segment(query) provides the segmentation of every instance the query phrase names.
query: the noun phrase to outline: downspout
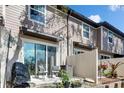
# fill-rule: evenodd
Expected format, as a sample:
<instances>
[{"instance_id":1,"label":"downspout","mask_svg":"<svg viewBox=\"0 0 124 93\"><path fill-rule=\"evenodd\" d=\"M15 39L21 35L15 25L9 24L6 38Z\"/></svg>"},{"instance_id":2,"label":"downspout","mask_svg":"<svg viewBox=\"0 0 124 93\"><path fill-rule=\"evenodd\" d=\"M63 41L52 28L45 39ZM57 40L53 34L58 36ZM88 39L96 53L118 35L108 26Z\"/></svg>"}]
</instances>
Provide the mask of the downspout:
<instances>
[{"instance_id":1,"label":"downspout","mask_svg":"<svg viewBox=\"0 0 124 93\"><path fill-rule=\"evenodd\" d=\"M8 39L7 48L7 54L6 61L5 74L4 83L3 87L5 88L6 87L7 79L7 66L9 59L8 61L9 57L8 59L9 55L9 50L10 44L10 40L11 36L10 38L11 34L11 30L10 30Z\"/></svg>"},{"instance_id":2,"label":"downspout","mask_svg":"<svg viewBox=\"0 0 124 93\"><path fill-rule=\"evenodd\" d=\"M69 56L69 51L70 53L69 48L69 17L72 11L69 9L67 15L67 56Z\"/></svg>"}]
</instances>

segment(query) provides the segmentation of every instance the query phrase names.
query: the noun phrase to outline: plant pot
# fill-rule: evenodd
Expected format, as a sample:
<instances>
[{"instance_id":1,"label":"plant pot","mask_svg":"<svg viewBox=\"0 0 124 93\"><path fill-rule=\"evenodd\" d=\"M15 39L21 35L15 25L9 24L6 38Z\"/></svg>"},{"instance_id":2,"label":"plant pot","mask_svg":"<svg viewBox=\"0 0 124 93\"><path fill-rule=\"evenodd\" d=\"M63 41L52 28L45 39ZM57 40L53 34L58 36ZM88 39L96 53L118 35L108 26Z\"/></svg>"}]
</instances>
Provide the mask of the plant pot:
<instances>
[{"instance_id":1,"label":"plant pot","mask_svg":"<svg viewBox=\"0 0 124 93\"><path fill-rule=\"evenodd\" d=\"M72 83L71 86L71 88L77 88L81 87L82 84L78 83Z\"/></svg>"},{"instance_id":2,"label":"plant pot","mask_svg":"<svg viewBox=\"0 0 124 93\"><path fill-rule=\"evenodd\" d=\"M112 76L115 78L119 77L118 76L116 73Z\"/></svg>"},{"instance_id":3,"label":"plant pot","mask_svg":"<svg viewBox=\"0 0 124 93\"><path fill-rule=\"evenodd\" d=\"M113 78L117 78L118 77L117 72L114 72L112 75Z\"/></svg>"},{"instance_id":4,"label":"plant pot","mask_svg":"<svg viewBox=\"0 0 124 93\"><path fill-rule=\"evenodd\" d=\"M75 88L75 86L72 82L71 87L71 88Z\"/></svg>"},{"instance_id":5,"label":"plant pot","mask_svg":"<svg viewBox=\"0 0 124 93\"><path fill-rule=\"evenodd\" d=\"M65 88L69 88L70 84L70 82L65 82L63 83L64 87Z\"/></svg>"}]
</instances>

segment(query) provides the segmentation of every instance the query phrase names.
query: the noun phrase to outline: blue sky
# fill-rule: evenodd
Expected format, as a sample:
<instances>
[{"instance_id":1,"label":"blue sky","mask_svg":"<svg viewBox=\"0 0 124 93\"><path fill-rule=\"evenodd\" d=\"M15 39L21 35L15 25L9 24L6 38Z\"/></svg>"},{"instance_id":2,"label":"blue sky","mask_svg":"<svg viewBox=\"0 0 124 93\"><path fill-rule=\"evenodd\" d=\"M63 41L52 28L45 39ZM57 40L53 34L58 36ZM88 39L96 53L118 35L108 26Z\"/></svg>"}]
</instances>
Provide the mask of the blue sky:
<instances>
[{"instance_id":1,"label":"blue sky","mask_svg":"<svg viewBox=\"0 0 124 93\"><path fill-rule=\"evenodd\" d=\"M123 32L124 32L124 6L114 6L100 5L68 5L69 7L82 14L87 17L88 17L93 20L97 22L107 21L108 22Z\"/></svg>"}]
</instances>

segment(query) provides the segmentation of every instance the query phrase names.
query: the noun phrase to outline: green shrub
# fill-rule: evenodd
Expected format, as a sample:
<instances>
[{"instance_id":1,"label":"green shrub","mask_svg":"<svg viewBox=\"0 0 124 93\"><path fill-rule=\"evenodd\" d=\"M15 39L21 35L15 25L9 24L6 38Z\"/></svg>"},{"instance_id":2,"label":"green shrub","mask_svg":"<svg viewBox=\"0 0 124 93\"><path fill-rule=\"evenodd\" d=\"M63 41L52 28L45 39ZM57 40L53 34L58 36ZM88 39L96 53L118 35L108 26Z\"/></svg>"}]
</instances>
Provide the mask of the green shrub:
<instances>
[{"instance_id":1,"label":"green shrub","mask_svg":"<svg viewBox=\"0 0 124 93\"><path fill-rule=\"evenodd\" d=\"M81 87L82 83L78 80L71 82L71 86L72 88L76 88Z\"/></svg>"},{"instance_id":2,"label":"green shrub","mask_svg":"<svg viewBox=\"0 0 124 93\"><path fill-rule=\"evenodd\" d=\"M58 76L61 78L63 86L65 87L69 87L70 83L70 80L68 74L65 70L60 70Z\"/></svg>"},{"instance_id":3,"label":"green shrub","mask_svg":"<svg viewBox=\"0 0 124 93\"><path fill-rule=\"evenodd\" d=\"M61 83L57 83L56 86L56 88L64 88L63 84Z\"/></svg>"}]
</instances>

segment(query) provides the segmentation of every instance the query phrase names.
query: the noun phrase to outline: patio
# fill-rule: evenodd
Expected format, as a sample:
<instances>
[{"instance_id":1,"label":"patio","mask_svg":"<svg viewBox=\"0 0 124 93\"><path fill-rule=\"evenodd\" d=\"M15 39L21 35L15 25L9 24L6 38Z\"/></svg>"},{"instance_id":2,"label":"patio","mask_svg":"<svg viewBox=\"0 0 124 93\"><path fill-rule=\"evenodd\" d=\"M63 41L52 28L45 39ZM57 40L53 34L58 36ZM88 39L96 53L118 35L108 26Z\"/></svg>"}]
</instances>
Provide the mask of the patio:
<instances>
[{"instance_id":1,"label":"patio","mask_svg":"<svg viewBox=\"0 0 124 93\"><path fill-rule=\"evenodd\" d=\"M40 76L37 78L33 76L32 75L31 79L30 83L29 81L31 88L56 88L56 84L61 82L61 81L60 77L55 77L51 78L45 77L40 77ZM74 77L70 79L70 81L74 81L79 80L83 83L84 79L82 78L76 77Z\"/></svg>"}]
</instances>

